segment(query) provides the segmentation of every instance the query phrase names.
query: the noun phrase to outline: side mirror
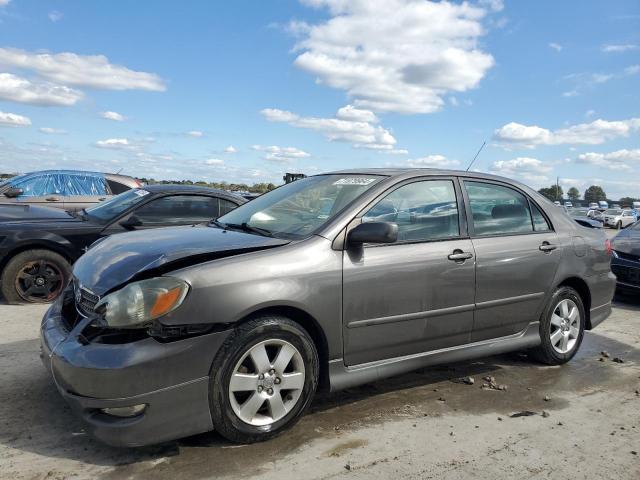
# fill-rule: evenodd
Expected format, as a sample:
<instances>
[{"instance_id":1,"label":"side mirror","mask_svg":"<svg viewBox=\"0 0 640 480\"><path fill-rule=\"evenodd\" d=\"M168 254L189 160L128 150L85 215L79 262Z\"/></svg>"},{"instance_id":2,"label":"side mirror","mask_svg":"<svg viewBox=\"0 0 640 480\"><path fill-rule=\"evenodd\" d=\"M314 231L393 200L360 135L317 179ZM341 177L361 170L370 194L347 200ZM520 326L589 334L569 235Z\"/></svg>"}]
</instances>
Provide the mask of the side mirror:
<instances>
[{"instance_id":1,"label":"side mirror","mask_svg":"<svg viewBox=\"0 0 640 480\"><path fill-rule=\"evenodd\" d=\"M136 215L132 215L118 223L122 226L122 227L128 230L132 230L143 225L143 223Z\"/></svg>"},{"instance_id":2,"label":"side mirror","mask_svg":"<svg viewBox=\"0 0 640 480\"><path fill-rule=\"evenodd\" d=\"M370 222L366 223L362 223L351 230L348 236L348 242L350 245L359 246L365 243L393 243L397 241L398 233L398 228L397 224L388 222Z\"/></svg>"},{"instance_id":3,"label":"side mirror","mask_svg":"<svg viewBox=\"0 0 640 480\"><path fill-rule=\"evenodd\" d=\"M9 198L15 198L23 194L24 193L23 189L15 187L10 187L9 189L4 192L4 195Z\"/></svg>"}]
</instances>

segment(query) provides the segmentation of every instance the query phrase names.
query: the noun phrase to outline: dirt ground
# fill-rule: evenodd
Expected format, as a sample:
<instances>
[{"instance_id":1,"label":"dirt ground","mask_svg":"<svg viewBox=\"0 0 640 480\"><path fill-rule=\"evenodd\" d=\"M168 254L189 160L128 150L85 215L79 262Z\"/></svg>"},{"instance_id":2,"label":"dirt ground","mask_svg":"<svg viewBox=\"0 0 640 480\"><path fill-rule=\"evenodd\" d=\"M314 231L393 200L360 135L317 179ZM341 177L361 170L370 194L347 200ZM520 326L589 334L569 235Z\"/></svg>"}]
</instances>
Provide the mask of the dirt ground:
<instances>
[{"instance_id":1,"label":"dirt ground","mask_svg":"<svg viewBox=\"0 0 640 480\"><path fill-rule=\"evenodd\" d=\"M568 366L548 368L532 362L523 354L512 354L428 369L316 399L312 409L292 431L270 442L248 446L231 445L213 432L150 448L118 449L103 446L87 436L58 393L38 357L37 330L44 306L0 306L0 478L15 479L152 478L156 479L195 478L393 478L419 479L428 478L594 478L640 479L640 301L617 299L613 315L595 331L587 333L580 352ZM508 388L503 391L482 389L483 377L489 375ZM511 418L513 412L530 411L536 415ZM464 376L473 376L474 386L459 382ZM611 356L600 362L602 350ZM613 362L614 356L622 359L624 363Z\"/></svg>"}]
</instances>

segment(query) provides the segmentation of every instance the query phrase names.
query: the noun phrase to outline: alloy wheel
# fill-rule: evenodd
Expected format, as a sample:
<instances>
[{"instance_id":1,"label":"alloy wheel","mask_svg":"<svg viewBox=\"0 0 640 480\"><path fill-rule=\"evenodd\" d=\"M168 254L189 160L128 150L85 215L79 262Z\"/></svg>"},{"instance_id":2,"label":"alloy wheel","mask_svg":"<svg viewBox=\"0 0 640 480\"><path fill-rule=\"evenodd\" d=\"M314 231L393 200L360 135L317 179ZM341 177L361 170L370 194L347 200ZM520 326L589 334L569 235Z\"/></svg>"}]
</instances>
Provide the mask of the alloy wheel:
<instances>
[{"instance_id":1,"label":"alloy wheel","mask_svg":"<svg viewBox=\"0 0 640 480\"><path fill-rule=\"evenodd\" d=\"M40 303L49 302L57 297L64 287L64 275L59 266L54 263L43 260L39 260L26 263L17 273L14 283L17 294L25 301L35 303Z\"/></svg>"},{"instance_id":2,"label":"alloy wheel","mask_svg":"<svg viewBox=\"0 0 640 480\"><path fill-rule=\"evenodd\" d=\"M285 417L294 407L300 399L305 383L305 370L303 358L297 348L287 341L279 339L270 339L256 344L244 353L234 368L229 383L229 396L232 409L236 416L245 423L255 426L263 426L272 424Z\"/></svg>"},{"instance_id":3,"label":"alloy wheel","mask_svg":"<svg viewBox=\"0 0 640 480\"><path fill-rule=\"evenodd\" d=\"M556 352L563 354L570 352L574 347L580 334L581 320L580 310L575 302L570 299L563 299L557 305L553 311L551 318L550 338L551 344Z\"/></svg>"}]
</instances>

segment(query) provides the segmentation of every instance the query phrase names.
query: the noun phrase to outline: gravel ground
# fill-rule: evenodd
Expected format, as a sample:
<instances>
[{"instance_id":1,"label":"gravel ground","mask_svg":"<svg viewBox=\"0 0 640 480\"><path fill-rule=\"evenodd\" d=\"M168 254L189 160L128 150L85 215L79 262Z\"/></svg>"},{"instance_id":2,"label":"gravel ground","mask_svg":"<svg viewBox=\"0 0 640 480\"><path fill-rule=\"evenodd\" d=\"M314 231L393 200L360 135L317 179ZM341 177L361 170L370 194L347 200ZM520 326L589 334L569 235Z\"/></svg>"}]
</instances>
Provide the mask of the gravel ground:
<instances>
[{"instance_id":1,"label":"gravel ground","mask_svg":"<svg viewBox=\"0 0 640 480\"><path fill-rule=\"evenodd\" d=\"M578 356L564 367L546 367L532 362L523 354L512 354L421 370L407 375L316 398L311 411L290 432L270 442L247 446L231 445L213 432L150 448L116 449L102 445L87 436L78 420L71 414L39 360L37 331L45 306L0 306L0 479L167 478L259 478L273 479L360 478L447 479L546 478L640 479L640 299L617 299L612 317L592 332L588 332ZM507 386L506 390L482 389L484 376L494 376L496 382ZM476 381L471 386L459 380L470 375ZM532 416L511 417L515 412L533 412ZM622 359L624 363L613 362L614 356Z\"/></svg>"}]
</instances>

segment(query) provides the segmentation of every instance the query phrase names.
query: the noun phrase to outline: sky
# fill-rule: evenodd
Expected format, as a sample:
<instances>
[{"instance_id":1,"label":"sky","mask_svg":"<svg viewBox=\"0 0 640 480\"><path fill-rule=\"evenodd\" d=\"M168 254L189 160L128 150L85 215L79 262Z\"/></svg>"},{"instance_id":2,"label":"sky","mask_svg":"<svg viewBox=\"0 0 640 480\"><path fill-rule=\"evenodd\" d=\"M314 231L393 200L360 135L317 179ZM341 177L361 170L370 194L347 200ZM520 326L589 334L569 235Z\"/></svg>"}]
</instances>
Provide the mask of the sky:
<instances>
[{"instance_id":1,"label":"sky","mask_svg":"<svg viewBox=\"0 0 640 480\"><path fill-rule=\"evenodd\" d=\"M281 183L284 172L315 173L357 167L427 167L465 169L484 141L486 145L471 169L512 177L536 188L550 185L559 177L563 188L602 185L610 198L640 197L640 4L637 0L597 1L539 1L477 0L466 2L432 2L425 0L236 0L232 2L190 1L70 1L0 0L0 172L22 172L52 168L99 170L160 179Z\"/></svg>"}]
</instances>

